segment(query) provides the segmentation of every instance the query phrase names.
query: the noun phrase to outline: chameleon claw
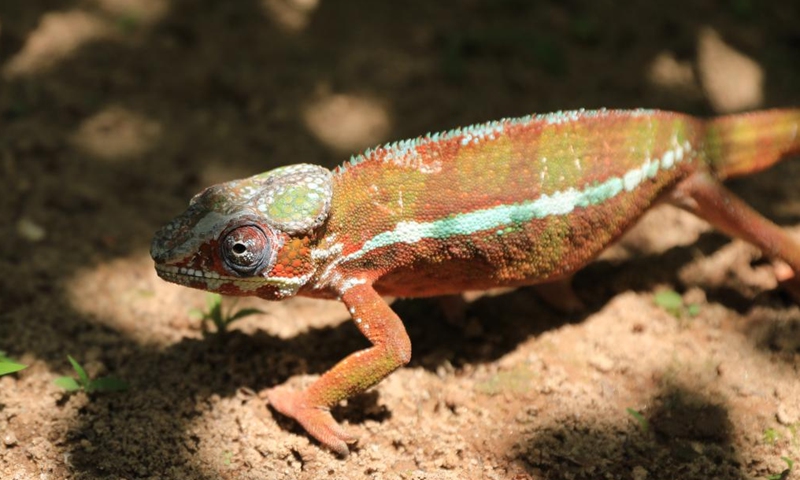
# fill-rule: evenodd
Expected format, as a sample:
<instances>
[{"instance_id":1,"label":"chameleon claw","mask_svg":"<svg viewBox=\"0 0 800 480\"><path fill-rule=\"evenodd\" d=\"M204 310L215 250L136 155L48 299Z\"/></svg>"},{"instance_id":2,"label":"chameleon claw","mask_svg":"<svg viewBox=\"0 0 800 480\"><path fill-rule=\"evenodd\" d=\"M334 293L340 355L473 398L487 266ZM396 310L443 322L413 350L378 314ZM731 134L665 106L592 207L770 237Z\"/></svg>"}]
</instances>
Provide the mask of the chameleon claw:
<instances>
[{"instance_id":1,"label":"chameleon claw","mask_svg":"<svg viewBox=\"0 0 800 480\"><path fill-rule=\"evenodd\" d=\"M788 264L779 260L774 260L773 264L775 275L780 287L789 294L792 300L800 305L800 276L795 275L795 273Z\"/></svg>"},{"instance_id":2,"label":"chameleon claw","mask_svg":"<svg viewBox=\"0 0 800 480\"><path fill-rule=\"evenodd\" d=\"M358 439L335 421L328 408L311 404L306 398L305 392L297 392L284 387L277 387L267 391L267 398L271 406L280 413L297 421L308 433L333 452L343 457L349 456L349 444L355 443Z\"/></svg>"}]
</instances>

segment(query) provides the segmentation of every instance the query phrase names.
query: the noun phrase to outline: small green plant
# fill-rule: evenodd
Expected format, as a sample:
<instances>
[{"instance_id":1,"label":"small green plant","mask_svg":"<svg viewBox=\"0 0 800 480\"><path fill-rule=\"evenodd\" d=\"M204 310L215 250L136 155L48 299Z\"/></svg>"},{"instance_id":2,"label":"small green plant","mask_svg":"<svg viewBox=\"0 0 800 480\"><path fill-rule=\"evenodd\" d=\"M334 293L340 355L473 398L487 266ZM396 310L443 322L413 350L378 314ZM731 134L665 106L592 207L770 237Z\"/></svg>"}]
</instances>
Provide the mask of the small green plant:
<instances>
[{"instance_id":1,"label":"small green plant","mask_svg":"<svg viewBox=\"0 0 800 480\"><path fill-rule=\"evenodd\" d=\"M7 357L5 351L0 351L0 376L6 375L12 373L20 371L28 367L26 365L20 364L15 362Z\"/></svg>"},{"instance_id":2,"label":"small green plant","mask_svg":"<svg viewBox=\"0 0 800 480\"><path fill-rule=\"evenodd\" d=\"M648 433L650 428L648 420L638 411L632 408L626 408L627 413L633 417L637 422L644 433Z\"/></svg>"},{"instance_id":3,"label":"small green plant","mask_svg":"<svg viewBox=\"0 0 800 480\"><path fill-rule=\"evenodd\" d=\"M673 290L664 290L655 294L654 299L654 303L665 310L673 316L679 319L686 315L690 317L696 317L700 312L700 305L696 304L685 304L681 295Z\"/></svg>"},{"instance_id":4,"label":"small green plant","mask_svg":"<svg viewBox=\"0 0 800 480\"><path fill-rule=\"evenodd\" d=\"M190 315L202 321L201 328L204 333L208 333L207 324L209 321L215 326L217 334L225 334L230 324L236 320L252 315L265 313L263 311L253 308L246 308L236 311L235 307L238 299L234 299L231 303L229 308L224 312L222 306L222 296L215 293L208 293L206 296L206 310L194 309L190 310Z\"/></svg>"},{"instance_id":5,"label":"small green plant","mask_svg":"<svg viewBox=\"0 0 800 480\"><path fill-rule=\"evenodd\" d=\"M788 479L791 473L793 466L794 461L787 457L781 457L782 460L787 464L787 468L781 472L777 474L770 475L766 477L769 480L784 480Z\"/></svg>"},{"instance_id":6,"label":"small green plant","mask_svg":"<svg viewBox=\"0 0 800 480\"><path fill-rule=\"evenodd\" d=\"M763 433L763 442L769 445L773 445L779 440L780 436L779 432L773 428L766 428Z\"/></svg>"},{"instance_id":7,"label":"small green plant","mask_svg":"<svg viewBox=\"0 0 800 480\"><path fill-rule=\"evenodd\" d=\"M72 356L68 355L67 357L77 375L77 379L71 377L65 376L57 378L54 382L57 386L63 388L69 392L74 392L80 390L90 393L94 392L123 391L128 389L127 383L115 377L103 377L91 380L85 370Z\"/></svg>"}]
</instances>

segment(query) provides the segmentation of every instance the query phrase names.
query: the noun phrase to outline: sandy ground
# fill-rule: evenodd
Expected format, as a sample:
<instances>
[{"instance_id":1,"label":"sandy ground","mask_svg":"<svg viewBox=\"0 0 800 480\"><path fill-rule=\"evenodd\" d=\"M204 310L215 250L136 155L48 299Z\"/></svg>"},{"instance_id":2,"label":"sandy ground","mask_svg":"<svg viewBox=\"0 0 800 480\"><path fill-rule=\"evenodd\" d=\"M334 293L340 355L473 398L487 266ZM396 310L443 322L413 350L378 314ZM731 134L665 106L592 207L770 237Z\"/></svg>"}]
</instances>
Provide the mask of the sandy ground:
<instances>
[{"instance_id":1,"label":"sandy ground","mask_svg":"<svg viewBox=\"0 0 800 480\"><path fill-rule=\"evenodd\" d=\"M406 323L415 349L412 364L333 412L362 438L348 460L337 459L308 438L295 423L270 411L260 393L277 384L303 385L365 343L338 303L297 299L280 303L246 300L238 305L262 308L267 314L240 321L228 336L205 338L188 310L204 306L205 294L160 282L147 252L152 233L205 185L301 161L333 166L372 144L496 118L579 107L659 107L704 115L749 108L800 104L800 5L797 1L683 0L652 2L487 0L382 2L350 0L43 0L0 3L0 348L30 368L0 379L0 479L313 479L800 478L781 457L800 462L800 309L776 288L771 265L754 248L712 232L704 223L672 208L658 208L622 242L574 279L587 310L574 316L553 311L529 289L470 296L464 322L447 323L434 300L401 300L393 304ZM761 211L800 236L800 161L789 162L729 185ZM113 375L130 383L126 393L67 394L52 381L71 372L66 355L79 359L93 376ZM679 316L655 305L657 292L678 290L686 306Z\"/></svg>"}]
</instances>

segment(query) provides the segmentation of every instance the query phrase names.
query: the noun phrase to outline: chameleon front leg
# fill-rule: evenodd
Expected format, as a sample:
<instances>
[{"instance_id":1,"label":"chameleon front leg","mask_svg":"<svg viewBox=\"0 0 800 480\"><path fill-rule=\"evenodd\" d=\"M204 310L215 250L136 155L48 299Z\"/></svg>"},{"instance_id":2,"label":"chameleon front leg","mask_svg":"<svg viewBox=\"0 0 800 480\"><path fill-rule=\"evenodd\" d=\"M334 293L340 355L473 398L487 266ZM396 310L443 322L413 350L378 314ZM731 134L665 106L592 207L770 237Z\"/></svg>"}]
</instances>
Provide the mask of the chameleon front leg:
<instances>
[{"instance_id":1,"label":"chameleon front leg","mask_svg":"<svg viewBox=\"0 0 800 480\"><path fill-rule=\"evenodd\" d=\"M768 256L784 261L793 272L787 278L779 278L783 284L796 299L800 299L800 278L797 274L800 270L800 244L790 237L787 232L757 212L706 172L697 172L679 184L673 194L672 203L693 213L706 220L721 231L744 240L758 247Z\"/></svg>"},{"instance_id":2,"label":"chameleon front leg","mask_svg":"<svg viewBox=\"0 0 800 480\"><path fill-rule=\"evenodd\" d=\"M352 287L341 296L360 332L366 336L373 346L350 355L326 372L307 389L301 392L292 391L283 387L278 387L268 392L268 400L277 411L298 421L308 433L334 452L343 456L349 453L348 443L354 443L357 438L349 433L335 421L329 409L342 400L362 392L376 384L396 369L408 363L411 355L411 343L401 320L369 284L361 284Z\"/></svg>"}]
</instances>

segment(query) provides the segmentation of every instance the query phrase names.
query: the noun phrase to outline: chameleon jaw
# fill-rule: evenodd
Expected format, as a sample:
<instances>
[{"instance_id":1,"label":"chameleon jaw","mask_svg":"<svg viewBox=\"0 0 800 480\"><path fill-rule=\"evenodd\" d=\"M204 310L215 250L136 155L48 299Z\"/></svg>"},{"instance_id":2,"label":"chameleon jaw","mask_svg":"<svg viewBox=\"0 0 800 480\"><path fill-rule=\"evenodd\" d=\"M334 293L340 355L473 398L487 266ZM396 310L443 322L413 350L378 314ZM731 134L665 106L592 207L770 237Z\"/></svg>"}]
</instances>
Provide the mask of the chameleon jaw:
<instances>
[{"instance_id":1,"label":"chameleon jaw","mask_svg":"<svg viewBox=\"0 0 800 480\"><path fill-rule=\"evenodd\" d=\"M159 277L172 283L194 288L231 295L254 295L271 300L276 300L295 295L303 285L307 283L312 274L296 277L280 277L274 276L241 278L243 277L222 276L215 272L205 272L201 270L171 265L156 265L156 271Z\"/></svg>"},{"instance_id":2,"label":"chameleon jaw","mask_svg":"<svg viewBox=\"0 0 800 480\"><path fill-rule=\"evenodd\" d=\"M160 265L156 264L155 268L159 277L169 282L200 289L209 290L217 290L226 280L233 280L221 276L215 272L210 272L172 265Z\"/></svg>"}]
</instances>

